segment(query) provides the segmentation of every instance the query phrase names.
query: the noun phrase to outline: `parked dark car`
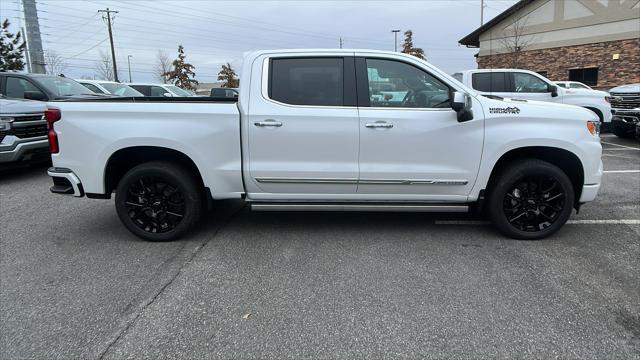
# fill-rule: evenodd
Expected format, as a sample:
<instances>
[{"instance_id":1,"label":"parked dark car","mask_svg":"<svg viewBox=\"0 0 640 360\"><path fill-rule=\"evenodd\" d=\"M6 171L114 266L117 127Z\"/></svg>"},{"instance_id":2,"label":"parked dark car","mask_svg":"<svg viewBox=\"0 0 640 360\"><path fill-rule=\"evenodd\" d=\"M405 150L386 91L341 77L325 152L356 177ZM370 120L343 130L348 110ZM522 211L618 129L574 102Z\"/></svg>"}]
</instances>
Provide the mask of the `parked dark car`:
<instances>
[{"instance_id":1,"label":"parked dark car","mask_svg":"<svg viewBox=\"0 0 640 360\"><path fill-rule=\"evenodd\" d=\"M44 101L58 100L72 98L100 97L111 96L94 93L90 90L74 80L60 76L47 75L43 74L30 74L6 72L0 72L0 94L4 94L7 98L26 99Z\"/></svg>"}]
</instances>

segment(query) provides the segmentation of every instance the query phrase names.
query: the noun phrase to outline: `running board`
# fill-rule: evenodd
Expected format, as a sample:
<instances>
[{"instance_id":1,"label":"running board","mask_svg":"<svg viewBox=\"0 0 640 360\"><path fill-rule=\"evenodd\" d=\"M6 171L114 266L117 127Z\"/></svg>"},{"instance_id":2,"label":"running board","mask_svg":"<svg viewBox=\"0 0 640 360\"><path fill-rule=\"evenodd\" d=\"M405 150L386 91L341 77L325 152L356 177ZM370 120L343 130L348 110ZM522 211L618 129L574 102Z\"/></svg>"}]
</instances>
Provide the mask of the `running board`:
<instances>
[{"instance_id":1,"label":"running board","mask_svg":"<svg viewBox=\"0 0 640 360\"><path fill-rule=\"evenodd\" d=\"M470 206L457 204L386 204L382 203L372 204L347 204L343 203L337 204L317 203L252 203L250 208L254 211L351 211L374 212L468 212Z\"/></svg>"}]
</instances>

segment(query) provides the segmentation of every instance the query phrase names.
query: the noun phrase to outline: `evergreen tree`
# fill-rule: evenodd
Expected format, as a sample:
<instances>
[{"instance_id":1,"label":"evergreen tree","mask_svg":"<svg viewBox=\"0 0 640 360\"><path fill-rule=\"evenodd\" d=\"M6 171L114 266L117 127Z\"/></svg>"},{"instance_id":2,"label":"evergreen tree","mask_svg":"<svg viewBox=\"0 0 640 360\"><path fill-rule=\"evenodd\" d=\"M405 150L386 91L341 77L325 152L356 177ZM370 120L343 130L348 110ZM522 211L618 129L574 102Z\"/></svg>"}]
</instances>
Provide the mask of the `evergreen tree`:
<instances>
[{"instance_id":1,"label":"evergreen tree","mask_svg":"<svg viewBox=\"0 0 640 360\"><path fill-rule=\"evenodd\" d=\"M8 29L10 24L8 19L5 19L2 23L0 30L0 71L15 70L23 70L25 65L23 58L24 52L26 45L22 38L20 31L15 34L10 33Z\"/></svg>"},{"instance_id":2,"label":"evergreen tree","mask_svg":"<svg viewBox=\"0 0 640 360\"><path fill-rule=\"evenodd\" d=\"M421 48L415 48L413 47L413 43L412 36L413 34L411 30L407 30L404 34L405 38L404 42L402 46L402 53L404 53L409 54L421 59L426 60L425 54L423 49Z\"/></svg>"},{"instance_id":3,"label":"evergreen tree","mask_svg":"<svg viewBox=\"0 0 640 360\"><path fill-rule=\"evenodd\" d=\"M173 69L162 75L166 77L167 82L171 83L183 89L190 90L196 90L198 82L195 78L194 66L192 64L185 62L186 55L184 53L184 49L182 45L179 45L178 50L178 58L172 62Z\"/></svg>"},{"instance_id":4,"label":"evergreen tree","mask_svg":"<svg viewBox=\"0 0 640 360\"><path fill-rule=\"evenodd\" d=\"M218 80L224 81L221 87L230 88L237 88L239 85L239 79L237 79L237 75L228 61L227 63L222 65L221 71L218 74Z\"/></svg>"}]
</instances>

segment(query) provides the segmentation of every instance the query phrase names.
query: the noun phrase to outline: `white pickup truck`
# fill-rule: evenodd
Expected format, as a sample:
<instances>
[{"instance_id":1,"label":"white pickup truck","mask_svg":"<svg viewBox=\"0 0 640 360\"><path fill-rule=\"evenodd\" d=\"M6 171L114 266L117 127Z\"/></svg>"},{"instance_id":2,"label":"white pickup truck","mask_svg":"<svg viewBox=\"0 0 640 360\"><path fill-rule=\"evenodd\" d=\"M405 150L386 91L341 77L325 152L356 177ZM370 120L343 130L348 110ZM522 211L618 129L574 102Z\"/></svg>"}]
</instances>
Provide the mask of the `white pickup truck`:
<instances>
[{"instance_id":1,"label":"white pickup truck","mask_svg":"<svg viewBox=\"0 0 640 360\"><path fill-rule=\"evenodd\" d=\"M501 233L517 239L540 239L557 231L580 205L596 198L603 171L596 115L591 111L574 106L484 97L426 62L402 53L363 50L283 50L255 52L245 55L239 101L204 98L121 98L52 102L46 116L49 123L53 165L47 172L53 179L52 192L107 199L115 192L115 208L123 224L133 233L152 242L178 238L191 228L202 215L209 200L244 198L254 210L318 210L463 212L472 209L485 210Z\"/></svg>"},{"instance_id":2,"label":"white pickup truck","mask_svg":"<svg viewBox=\"0 0 640 360\"><path fill-rule=\"evenodd\" d=\"M611 106L610 102L611 98L607 92L585 88L581 89L561 87L539 74L531 71L519 69L474 69L456 73L451 76L484 95L490 95L502 97L551 102L578 106L586 108L597 114L602 124L608 127L612 118Z\"/></svg>"}]
</instances>

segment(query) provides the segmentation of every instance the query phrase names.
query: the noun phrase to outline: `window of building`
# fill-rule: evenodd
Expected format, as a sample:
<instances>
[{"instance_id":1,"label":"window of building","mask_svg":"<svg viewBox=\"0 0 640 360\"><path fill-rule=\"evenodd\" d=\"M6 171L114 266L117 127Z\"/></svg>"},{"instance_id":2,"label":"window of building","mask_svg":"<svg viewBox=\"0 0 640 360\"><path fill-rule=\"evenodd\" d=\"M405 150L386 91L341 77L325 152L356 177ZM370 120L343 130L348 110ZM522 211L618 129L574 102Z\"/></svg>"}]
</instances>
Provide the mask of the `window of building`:
<instances>
[{"instance_id":1,"label":"window of building","mask_svg":"<svg viewBox=\"0 0 640 360\"><path fill-rule=\"evenodd\" d=\"M546 71L538 71L537 73L542 76L546 78L548 78L548 72Z\"/></svg>"},{"instance_id":2,"label":"window of building","mask_svg":"<svg viewBox=\"0 0 640 360\"><path fill-rule=\"evenodd\" d=\"M330 106L344 106L343 95L344 78L343 71L343 58L284 58L271 60L271 68L269 90L269 98L286 104L301 105Z\"/></svg>"},{"instance_id":3,"label":"window of building","mask_svg":"<svg viewBox=\"0 0 640 360\"><path fill-rule=\"evenodd\" d=\"M483 92L511 92L510 88L507 74L503 72L481 72L472 74L472 87L476 90Z\"/></svg>"},{"instance_id":4,"label":"window of building","mask_svg":"<svg viewBox=\"0 0 640 360\"><path fill-rule=\"evenodd\" d=\"M582 69L569 69L569 81L575 81L580 82L590 86L597 86L598 74L598 68L586 68Z\"/></svg>"}]
</instances>

